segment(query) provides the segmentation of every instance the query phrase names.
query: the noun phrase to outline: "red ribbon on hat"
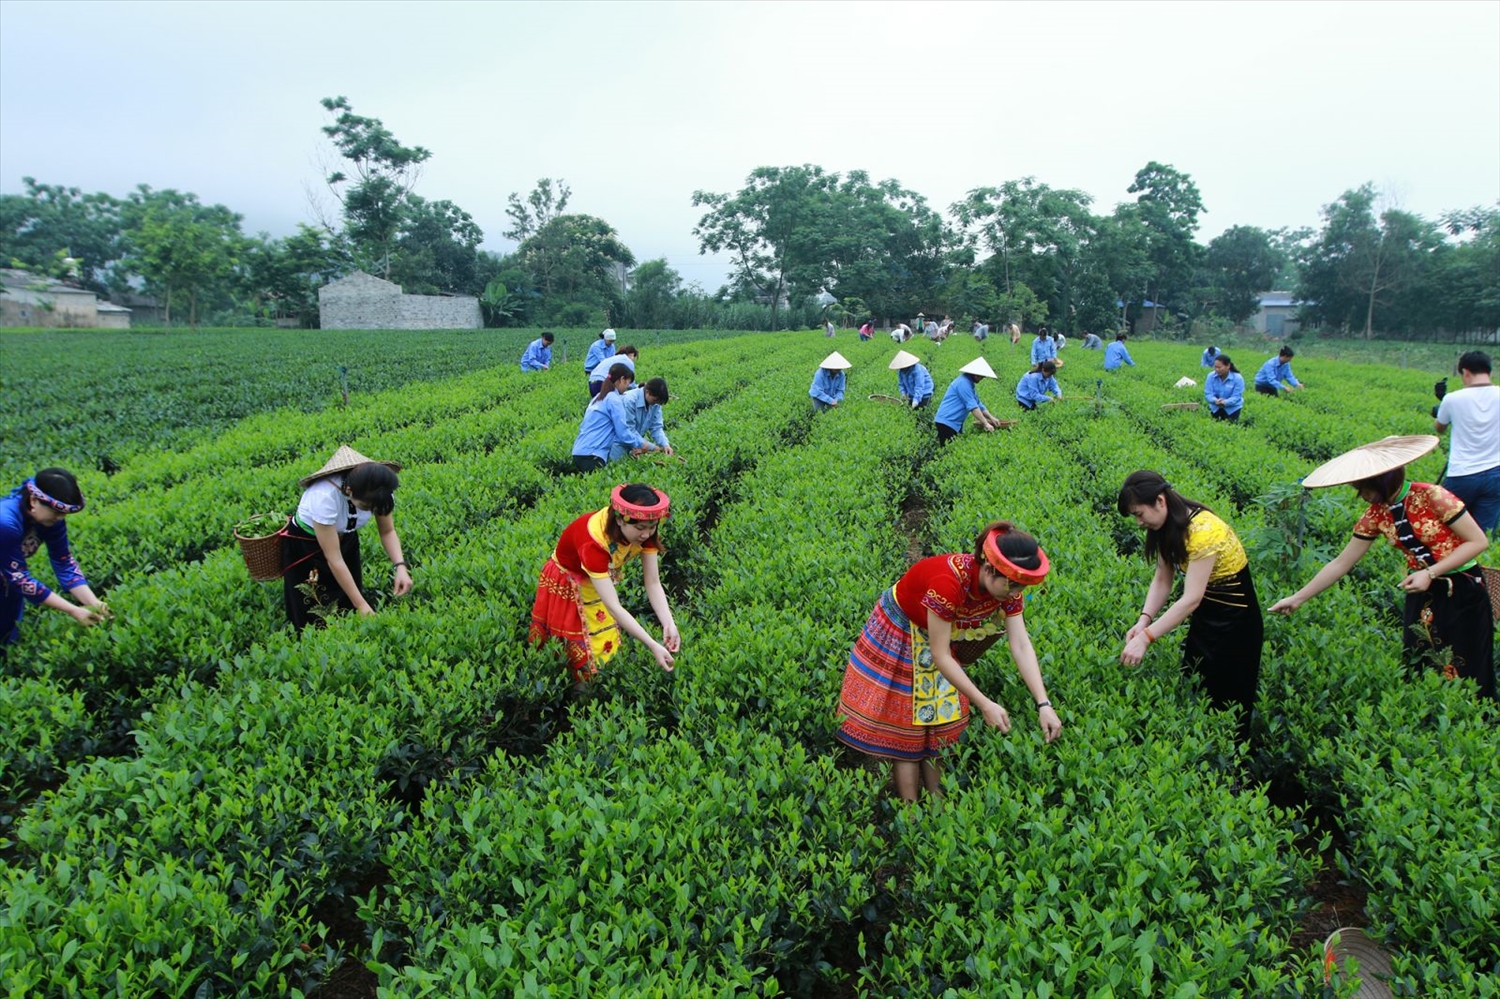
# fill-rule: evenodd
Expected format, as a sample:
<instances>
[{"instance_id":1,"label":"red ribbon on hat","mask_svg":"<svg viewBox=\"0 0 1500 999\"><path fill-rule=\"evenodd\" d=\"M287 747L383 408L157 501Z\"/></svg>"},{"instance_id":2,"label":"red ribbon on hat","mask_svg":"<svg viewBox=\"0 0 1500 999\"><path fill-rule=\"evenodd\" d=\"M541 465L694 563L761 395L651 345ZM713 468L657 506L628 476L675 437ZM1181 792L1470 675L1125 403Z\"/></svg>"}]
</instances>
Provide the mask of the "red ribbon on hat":
<instances>
[{"instance_id":1,"label":"red ribbon on hat","mask_svg":"<svg viewBox=\"0 0 1500 999\"><path fill-rule=\"evenodd\" d=\"M1045 552L1038 546L1039 566L1035 569L1026 569L1018 565L1005 556L999 546L998 539L1004 532L997 528L986 537L983 548L986 559L994 570L1011 580L1023 586L1039 585L1044 580L1050 570L1050 564Z\"/></svg>"},{"instance_id":2,"label":"red ribbon on hat","mask_svg":"<svg viewBox=\"0 0 1500 999\"><path fill-rule=\"evenodd\" d=\"M622 484L615 487L611 494L611 505L615 511L632 520L641 521L657 521L665 519L669 516L670 501L668 495L663 490L654 490L660 498L657 503L646 506L631 503L623 498L622 493L627 484Z\"/></svg>"}]
</instances>

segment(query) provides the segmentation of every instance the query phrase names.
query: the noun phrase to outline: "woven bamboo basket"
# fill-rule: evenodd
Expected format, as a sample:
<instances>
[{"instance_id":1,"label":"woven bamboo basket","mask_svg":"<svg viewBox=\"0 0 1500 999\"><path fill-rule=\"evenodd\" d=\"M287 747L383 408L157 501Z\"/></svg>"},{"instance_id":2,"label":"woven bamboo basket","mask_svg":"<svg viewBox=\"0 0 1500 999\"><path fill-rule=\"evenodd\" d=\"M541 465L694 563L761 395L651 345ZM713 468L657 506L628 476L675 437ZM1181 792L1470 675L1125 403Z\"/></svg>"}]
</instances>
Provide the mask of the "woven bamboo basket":
<instances>
[{"instance_id":1,"label":"woven bamboo basket","mask_svg":"<svg viewBox=\"0 0 1500 999\"><path fill-rule=\"evenodd\" d=\"M234 535L252 580L258 582L272 581L283 576L281 539L287 520L284 516L272 514L257 514L235 525ZM258 533L267 530L271 533Z\"/></svg>"}]
</instances>

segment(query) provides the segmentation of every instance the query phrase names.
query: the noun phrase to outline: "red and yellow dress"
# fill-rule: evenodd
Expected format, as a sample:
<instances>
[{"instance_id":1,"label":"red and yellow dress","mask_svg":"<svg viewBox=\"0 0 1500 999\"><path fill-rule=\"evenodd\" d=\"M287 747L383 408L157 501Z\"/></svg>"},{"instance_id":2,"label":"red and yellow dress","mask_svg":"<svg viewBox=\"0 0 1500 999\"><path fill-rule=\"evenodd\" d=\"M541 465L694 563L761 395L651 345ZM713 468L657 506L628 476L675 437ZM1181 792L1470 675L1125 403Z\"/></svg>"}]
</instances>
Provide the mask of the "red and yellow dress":
<instances>
[{"instance_id":1,"label":"red and yellow dress","mask_svg":"<svg viewBox=\"0 0 1500 999\"><path fill-rule=\"evenodd\" d=\"M878 599L849 657L839 702L841 722L837 738L850 747L880 758L910 762L934 757L957 740L969 722L969 699L951 688L933 665L925 634L932 614L951 624L953 656L967 667L1005 632L1005 618L1022 614L1023 602L1020 594L1000 601L980 587L979 566L972 554L948 554L921 559Z\"/></svg>"},{"instance_id":2,"label":"red and yellow dress","mask_svg":"<svg viewBox=\"0 0 1500 999\"><path fill-rule=\"evenodd\" d=\"M623 576L623 564L631 558L660 551L655 536L642 545L611 542L605 530L611 508L607 508L578 517L564 530L551 557L544 566L537 587L529 635L529 641L538 645L551 636L563 641L569 667L578 681L593 678L599 665L611 659L621 643L618 625L599 597L592 580L607 578L618 584Z\"/></svg>"},{"instance_id":3,"label":"red and yellow dress","mask_svg":"<svg viewBox=\"0 0 1500 999\"><path fill-rule=\"evenodd\" d=\"M1407 669L1436 668L1448 678L1474 679L1482 697L1496 697L1493 644L1494 622L1481 572L1473 561L1437 577L1425 592L1407 593L1404 610L1403 651ZM1372 541L1383 535L1406 555L1408 570L1416 573L1450 555L1463 541L1451 525L1467 512L1464 502L1441 486L1417 482L1407 483L1392 504L1371 504L1352 530L1355 537Z\"/></svg>"}]
</instances>

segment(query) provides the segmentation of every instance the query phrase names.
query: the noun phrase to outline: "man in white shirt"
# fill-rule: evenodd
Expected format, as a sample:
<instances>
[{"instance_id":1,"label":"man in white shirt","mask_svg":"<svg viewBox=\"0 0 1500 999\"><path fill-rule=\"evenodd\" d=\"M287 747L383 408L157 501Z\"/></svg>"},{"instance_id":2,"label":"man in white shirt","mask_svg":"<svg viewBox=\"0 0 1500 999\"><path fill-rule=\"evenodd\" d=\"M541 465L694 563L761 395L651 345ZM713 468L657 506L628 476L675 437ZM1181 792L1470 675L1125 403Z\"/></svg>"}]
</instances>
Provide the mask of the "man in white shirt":
<instances>
[{"instance_id":1,"label":"man in white shirt","mask_svg":"<svg viewBox=\"0 0 1500 999\"><path fill-rule=\"evenodd\" d=\"M1437 410L1435 428L1440 435L1452 427L1447 474L1442 484L1463 502L1481 529L1488 534L1494 531L1500 519L1500 387L1491 382L1491 358L1484 351L1470 351L1461 356L1457 365L1464 388L1446 394Z\"/></svg>"}]
</instances>

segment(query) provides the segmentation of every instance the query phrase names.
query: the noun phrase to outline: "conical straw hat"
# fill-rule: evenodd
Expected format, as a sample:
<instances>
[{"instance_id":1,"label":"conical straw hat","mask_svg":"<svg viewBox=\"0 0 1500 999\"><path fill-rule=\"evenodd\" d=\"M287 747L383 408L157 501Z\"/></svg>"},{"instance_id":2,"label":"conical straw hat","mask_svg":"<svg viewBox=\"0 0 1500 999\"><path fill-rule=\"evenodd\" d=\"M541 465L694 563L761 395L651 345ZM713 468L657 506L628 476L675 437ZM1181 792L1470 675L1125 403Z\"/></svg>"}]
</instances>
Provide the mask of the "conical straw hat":
<instances>
[{"instance_id":1,"label":"conical straw hat","mask_svg":"<svg viewBox=\"0 0 1500 999\"><path fill-rule=\"evenodd\" d=\"M959 369L961 373L977 375L983 377L994 379L998 377L985 358L980 357Z\"/></svg>"},{"instance_id":2,"label":"conical straw hat","mask_svg":"<svg viewBox=\"0 0 1500 999\"><path fill-rule=\"evenodd\" d=\"M852 368L852 364L840 353L836 351L830 354L819 366L828 369L847 369Z\"/></svg>"},{"instance_id":3,"label":"conical straw hat","mask_svg":"<svg viewBox=\"0 0 1500 999\"><path fill-rule=\"evenodd\" d=\"M899 370L908 368L919 363L919 358L912 354L901 349L894 357L888 366L888 370Z\"/></svg>"},{"instance_id":4,"label":"conical straw hat","mask_svg":"<svg viewBox=\"0 0 1500 999\"><path fill-rule=\"evenodd\" d=\"M325 477L347 471L373 461L346 445L341 445L320 470L299 480L299 484L304 488ZM385 461L379 463L385 465L395 472L399 472L402 466L396 462Z\"/></svg>"},{"instance_id":5,"label":"conical straw hat","mask_svg":"<svg viewBox=\"0 0 1500 999\"><path fill-rule=\"evenodd\" d=\"M1434 450L1439 444L1438 437L1431 435L1412 435L1408 436L1389 436L1377 441L1357 447L1322 464L1302 480L1303 485L1310 488L1325 487L1356 482L1404 466Z\"/></svg>"},{"instance_id":6,"label":"conical straw hat","mask_svg":"<svg viewBox=\"0 0 1500 999\"><path fill-rule=\"evenodd\" d=\"M1325 980L1331 980L1336 968L1342 965L1346 959L1353 958L1357 963L1358 990L1352 994L1357 999L1389 999L1393 994L1387 982L1391 974L1390 958L1362 929L1347 927L1336 930L1325 942Z\"/></svg>"}]
</instances>

